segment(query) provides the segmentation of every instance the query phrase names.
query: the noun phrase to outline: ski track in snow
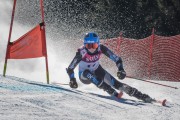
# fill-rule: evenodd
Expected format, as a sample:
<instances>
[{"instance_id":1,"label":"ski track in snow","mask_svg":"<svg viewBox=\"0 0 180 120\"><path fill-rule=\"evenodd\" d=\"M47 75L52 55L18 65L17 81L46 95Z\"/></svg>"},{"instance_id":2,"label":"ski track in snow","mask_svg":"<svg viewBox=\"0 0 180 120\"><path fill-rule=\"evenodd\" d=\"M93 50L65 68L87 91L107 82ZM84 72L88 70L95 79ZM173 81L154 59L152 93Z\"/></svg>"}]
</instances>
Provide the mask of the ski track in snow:
<instances>
[{"instance_id":1,"label":"ski track in snow","mask_svg":"<svg viewBox=\"0 0 180 120\"><path fill-rule=\"evenodd\" d=\"M180 120L180 99L179 95L180 91L179 89L173 89L159 86L157 87L154 85L137 81L134 84L132 79L126 80L128 84L135 86L143 92L148 93L152 96L162 98L166 97L169 103L166 107L160 106L160 105L144 103L132 97L130 97L125 94L123 97L125 99L118 100L114 98L107 95L103 90L101 95L95 91L87 90L80 88L77 90L70 89L68 86L59 86L57 85L34 82L19 78L11 76L4 77L0 74L0 112L1 120L11 120L9 119L18 120L32 119L43 120L50 120L48 119L57 120L63 119L70 120L83 120L87 119L98 120L135 120L144 120L142 119L151 120ZM161 83L166 84L173 85L179 88L180 87L180 83L176 82L169 82L161 81ZM155 90L157 94L152 94ZM147 87L141 87L146 86Z\"/></svg>"}]
</instances>

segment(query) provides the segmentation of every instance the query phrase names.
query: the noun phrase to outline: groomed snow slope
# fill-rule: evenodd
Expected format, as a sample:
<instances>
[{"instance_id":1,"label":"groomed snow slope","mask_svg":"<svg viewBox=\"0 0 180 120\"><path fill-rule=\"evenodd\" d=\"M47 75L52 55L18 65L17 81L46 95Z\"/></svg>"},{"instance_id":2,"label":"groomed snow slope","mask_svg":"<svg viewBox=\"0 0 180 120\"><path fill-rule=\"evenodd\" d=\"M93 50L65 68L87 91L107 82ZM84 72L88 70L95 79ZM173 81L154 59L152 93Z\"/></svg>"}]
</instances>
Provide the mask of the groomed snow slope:
<instances>
[{"instance_id":1,"label":"groomed snow slope","mask_svg":"<svg viewBox=\"0 0 180 120\"><path fill-rule=\"evenodd\" d=\"M168 106L164 107L154 104L150 104L144 103L140 101L125 94L124 99L120 100L116 100L115 98L108 96L105 92L94 87L88 88L88 86L81 87L76 90L71 90L68 86L48 85L47 84L34 82L19 78L11 76L4 77L0 74L0 120L27 120L31 119L35 120L60 120L64 119L69 120L107 120L180 120L180 89L174 89L143 82L132 79L125 79L123 82L135 87L140 90L148 94L153 97L160 99L166 98L169 101ZM158 83L166 84L178 87L180 87L180 83L170 82L162 82L162 81ZM98 93L98 95L92 94L93 93Z\"/></svg>"}]
</instances>

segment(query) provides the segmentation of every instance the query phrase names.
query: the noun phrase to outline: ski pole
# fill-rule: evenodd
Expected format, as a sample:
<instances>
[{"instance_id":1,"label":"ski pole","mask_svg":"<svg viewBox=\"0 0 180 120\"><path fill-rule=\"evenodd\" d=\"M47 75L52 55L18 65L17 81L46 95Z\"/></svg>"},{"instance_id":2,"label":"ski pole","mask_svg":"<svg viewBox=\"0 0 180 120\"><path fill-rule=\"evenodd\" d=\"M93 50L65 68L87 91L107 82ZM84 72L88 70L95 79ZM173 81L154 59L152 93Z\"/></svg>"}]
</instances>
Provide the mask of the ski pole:
<instances>
[{"instance_id":1,"label":"ski pole","mask_svg":"<svg viewBox=\"0 0 180 120\"><path fill-rule=\"evenodd\" d=\"M177 89L179 88L171 86L170 86L158 83L147 80L145 80L141 79L128 76L126 77L129 78L130 78L142 81L151 83L163 86L172 88Z\"/></svg>"}]
</instances>

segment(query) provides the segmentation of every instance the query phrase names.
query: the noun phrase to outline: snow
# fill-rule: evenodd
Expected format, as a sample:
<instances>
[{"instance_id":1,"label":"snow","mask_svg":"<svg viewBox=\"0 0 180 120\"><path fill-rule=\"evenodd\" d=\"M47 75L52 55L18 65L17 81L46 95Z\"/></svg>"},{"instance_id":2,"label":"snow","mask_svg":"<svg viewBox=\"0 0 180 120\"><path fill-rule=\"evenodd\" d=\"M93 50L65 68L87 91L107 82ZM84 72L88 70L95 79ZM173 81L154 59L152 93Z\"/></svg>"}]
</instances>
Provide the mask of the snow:
<instances>
[{"instance_id":1,"label":"snow","mask_svg":"<svg viewBox=\"0 0 180 120\"><path fill-rule=\"evenodd\" d=\"M180 99L179 95L180 91L179 89L174 89L143 82L134 79L130 79L126 78L123 82L135 87L143 92L148 94L153 97L160 99L167 98L168 102L167 106L165 107L155 104L144 103L137 99L124 94L123 99L119 100L108 95L100 89L95 88L95 86L91 85L87 85L81 86L76 90L69 88L69 86L61 85L47 84L39 82L35 82L21 78L10 76L2 77L4 76L0 75L0 112L1 120L11 120L9 119L18 120L30 119L45 120L57 120L61 119L76 120L84 120L89 119L96 120L119 120L117 119L126 120L135 120L139 119L154 120L180 120ZM175 82L166 82L162 81L158 83L166 84L180 88L180 84ZM99 95L93 95L88 93L93 93Z\"/></svg>"},{"instance_id":2,"label":"snow","mask_svg":"<svg viewBox=\"0 0 180 120\"><path fill-rule=\"evenodd\" d=\"M180 96L179 98L180 90L178 89L174 89L140 81L126 78L125 80L121 81L140 90L141 92L149 94L150 96L161 100L165 98L169 101L168 106L164 107L157 104L146 104L137 99L124 94L123 99L118 100L110 96L102 90L97 88L93 85L84 85L77 79L78 84L79 86L77 90L73 90L67 85L61 85L61 86L52 84L53 82L64 83L68 84L69 80L65 69L69 64L73 57L70 52L65 52L58 48L65 46L62 42L64 40L58 38L61 44L56 44L59 43L53 40L56 38L50 38L51 28L47 26L47 42L50 77L51 84L45 84L46 80L45 65L44 58L21 60L8 60L7 76L3 77L0 73L0 119L1 120L61 120L65 119L67 120L84 120L89 119L96 120L143 120L141 119L150 120L180 120ZM0 72L3 73L4 61L8 36L12 6L12 1L2 0L0 3L0 37L1 35L0 44ZM17 22L17 17L15 14L15 18L11 41L15 40L31 29L33 27ZM158 83L174 86L180 88L180 83L176 82L158 81ZM76 69L74 73L78 73ZM67 58L63 56L68 56Z\"/></svg>"}]
</instances>

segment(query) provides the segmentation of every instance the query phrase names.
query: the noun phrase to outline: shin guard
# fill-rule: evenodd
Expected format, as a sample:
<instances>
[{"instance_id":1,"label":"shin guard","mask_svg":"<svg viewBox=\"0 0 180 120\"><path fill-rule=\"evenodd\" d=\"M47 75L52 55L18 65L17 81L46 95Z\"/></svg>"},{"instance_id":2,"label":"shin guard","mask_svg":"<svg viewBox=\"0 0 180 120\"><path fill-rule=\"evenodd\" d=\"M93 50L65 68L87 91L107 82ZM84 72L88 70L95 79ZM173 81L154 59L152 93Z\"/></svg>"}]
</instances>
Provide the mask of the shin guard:
<instances>
[{"instance_id":1,"label":"shin guard","mask_svg":"<svg viewBox=\"0 0 180 120\"><path fill-rule=\"evenodd\" d=\"M130 96L132 96L136 98L144 101L145 102L152 102L153 99L148 95L146 94L144 94L137 90L137 89L132 87L125 84L124 83L122 90Z\"/></svg>"}]
</instances>

